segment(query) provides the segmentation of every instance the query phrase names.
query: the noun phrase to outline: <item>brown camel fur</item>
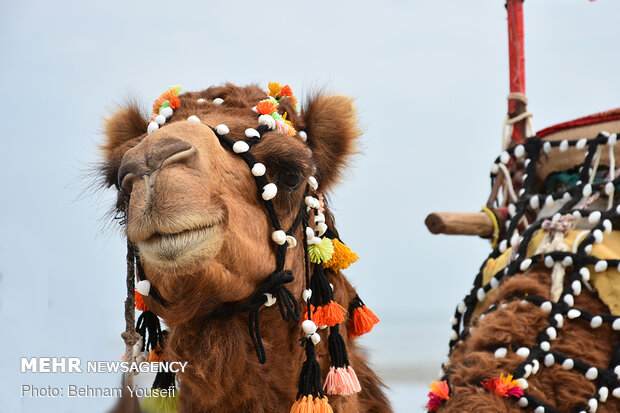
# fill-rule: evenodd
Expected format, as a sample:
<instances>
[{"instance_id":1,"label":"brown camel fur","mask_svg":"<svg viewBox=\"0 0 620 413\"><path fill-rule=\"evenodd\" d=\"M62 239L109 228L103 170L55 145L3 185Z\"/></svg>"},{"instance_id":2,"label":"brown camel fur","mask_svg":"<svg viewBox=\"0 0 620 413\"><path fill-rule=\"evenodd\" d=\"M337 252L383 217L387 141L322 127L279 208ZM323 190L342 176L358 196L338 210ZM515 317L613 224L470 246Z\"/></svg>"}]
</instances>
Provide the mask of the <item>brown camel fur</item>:
<instances>
[{"instance_id":1,"label":"brown camel fur","mask_svg":"<svg viewBox=\"0 0 620 413\"><path fill-rule=\"evenodd\" d=\"M259 364L248 333L247 312L220 319L208 317L215 309L243 303L256 291L275 267L275 249L270 237L272 228L249 168L240 158L222 146L209 126L225 124L230 128L229 136L236 140L245 139L244 129L257 126L257 115L251 108L268 95L257 86L240 87L228 85L180 95L180 106L165 126L147 136L147 120L134 105L120 109L106 122L103 173L108 186L117 185L119 167L133 163L135 168L151 171L147 175L124 180L118 193L117 210L125 218L127 238L136 245L147 277L169 304L165 309L149 296L145 297L146 305L164 320L170 329L165 352L166 360L189 361L186 372L179 375L179 412L288 412L297 395L297 383L305 352L298 342L303 334L298 324L283 321L276 306L260 308L262 336L267 356L266 365ZM343 168L355 150L355 140L360 135L351 98L319 94L310 98L299 116L288 98L281 100L280 107L286 111L296 130L308 132L307 144L297 136L286 136L276 131L265 134L251 150L258 160L266 165L269 181L279 184L275 207L283 228L289 228L303 200L303 185L289 189L279 183L295 175L305 179L312 174L317 178L323 195L334 187ZM335 412L391 412L381 381L371 370L355 340L343 334L351 362L361 382L362 392L351 396L328 396ZM288 252L285 268L294 270L295 280L287 286L302 303L304 250L299 246ZM341 272L326 271L336 299L345 309L357 293ZM161 164L162 150L177 141L195 147L191 155ZM324 378L329 369L327 330L321 330L322 341L317 346L317 355ZM201 124L185 121L191 115L199 116ZM334 229L334 219L326 210L327 224ZM219 107L212 102L216 97L225 100ZM301 227L294 237L303 238Z\"/></svg>"},{"instance_id":2,"label":"brown camel fur","mask_svg":"<svg viewBox=\"0 0 620 413\"><path fill-rule=\"evenodd\" d=\"M518 274L502 283L494 294L490 294L480 306L484 310L495 302L500 308L473 322L474 330L457 348L451 355L447 367L450 372L449 380L452 392L449 400L437 411L442 412L478 412L493 413L533 411L530 407L522 410L513 399L502 398L487 391L478 384L484 380L512 372L525 359L515 353L515 349L522 346L531 347L535 345L538 333L546 327L548 315L538 305L509 298L533 295L549 299L550 283L550 271L539 264L524 274ZM541 361L540 371L528 378L529 387L525 392L563 412L589 411L585 402L595 393L595 383L586 379L583 374L575 370L563 370L559 363L547 368ZM579 359L594 366L607 369L615 347L620 339L620 335L606 323L595 329L591 328L588 322L579 319L571 320L566 319L562 328L558 328L558 336L552 345L552 349L575 359ZM602 303L596 294L584 288L581 294L575 297L575 308L585 309L594 314L609 314L609 308ZM612 397L610 393L606 403L599 403L597 413L620 412L620 400ZM493 352L497 347L508 347L508 355L503 358L495 358Z\"/></svg>"}]
</instances>

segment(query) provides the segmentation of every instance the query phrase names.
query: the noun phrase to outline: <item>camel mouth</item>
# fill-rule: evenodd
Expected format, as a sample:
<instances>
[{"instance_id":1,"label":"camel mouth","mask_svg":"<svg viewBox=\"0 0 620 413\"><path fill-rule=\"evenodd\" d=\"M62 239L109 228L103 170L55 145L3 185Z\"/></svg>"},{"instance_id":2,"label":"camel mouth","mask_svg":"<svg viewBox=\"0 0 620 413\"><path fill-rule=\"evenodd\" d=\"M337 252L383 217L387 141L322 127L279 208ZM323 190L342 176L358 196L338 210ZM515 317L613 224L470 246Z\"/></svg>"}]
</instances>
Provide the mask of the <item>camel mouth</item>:
<instances>
[{"instance_id":1,"label":"camel mouth","mask_svg":"<svg viewBox=\"0 0 620 413\"><path fill-rule=\"evenodd\" d=\"M138 249L144 260L155 266L179 269L198 262L212 259L217 253L221 245L222 222L212 224L199 226L174 233L155 233L145 240L137 242Z\"/></svg>"}]
</instances>

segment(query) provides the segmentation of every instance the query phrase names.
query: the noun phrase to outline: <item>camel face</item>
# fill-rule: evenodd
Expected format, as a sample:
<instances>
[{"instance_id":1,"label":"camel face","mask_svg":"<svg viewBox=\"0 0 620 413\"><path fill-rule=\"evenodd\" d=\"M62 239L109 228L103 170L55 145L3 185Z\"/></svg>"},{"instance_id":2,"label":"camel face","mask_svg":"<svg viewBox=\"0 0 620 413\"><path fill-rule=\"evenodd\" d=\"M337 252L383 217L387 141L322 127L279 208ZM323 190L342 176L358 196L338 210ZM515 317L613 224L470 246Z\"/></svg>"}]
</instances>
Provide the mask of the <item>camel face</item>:
<instances>
[{"instance_id":1,"label":"camel face","mask_svg":"<svg viewBox=\"0 0 620 413\"><path fill-rule=\"evenodd\" d=\"M230 130L229 136L236 141L247 140L246 129L257 127L257 115L252 108L266 96L264 91L254 86L242 87L229 85L180 95L180 105L165 125L151 133L146 133L148 122L135 107L120 109L107 123L104 172L108 185L115 185L119 189L117 208L124 218L128 240L135 245L148 278L168 301L177 302L187 298L187 291L196 291L190 298L200 298L202 306L242 300L250 296L273 270L275 259L274 243L271 239L273 228L261 198L262 188L258 188L250 168L237 154L222 145L212 128L224 123ZM305 112L298 114L293 104L284 99L281 106L297 131L309 131L307 142L299 135L289 136L276 130L268 131L252 147L251 152L265 167L267 180L278 187L273 203L282 228L286 231L298 216L309 177L316 176L324 192L333 185L353 148L353 141L358 135L351 99L341 96L317 96L308 103ZM287 265L294 267L303 266L303 252L300 246L287 255ZM294 236L300 241L303 234L299 231ZM214 104L215 99L222 99L224 103Z\"/></svg>"}]
</instances>

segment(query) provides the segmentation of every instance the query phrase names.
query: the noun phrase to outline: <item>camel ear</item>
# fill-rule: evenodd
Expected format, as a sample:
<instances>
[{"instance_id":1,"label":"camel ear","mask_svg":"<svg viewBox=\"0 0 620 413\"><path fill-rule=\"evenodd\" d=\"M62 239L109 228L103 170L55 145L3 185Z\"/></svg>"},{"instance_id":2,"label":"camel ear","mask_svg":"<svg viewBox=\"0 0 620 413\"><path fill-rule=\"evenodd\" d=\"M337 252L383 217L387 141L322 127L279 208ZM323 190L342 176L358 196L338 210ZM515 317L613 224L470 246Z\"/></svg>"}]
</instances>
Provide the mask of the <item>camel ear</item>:
<instances>
[{"instance_id":1,"label":"camel ear","mask_svg":"<svg viewBox=\"0 0 620 413\"><path fill-rule=\"evenodd\" d=\"M308 143L313 152L313 157L317 170L315 175L322 189L329 189L337 182L341 172L348 164L351 156L356 153L356 140L361 134L358 125L355 107L351 98L340 95L318 95L309 99L308 103L302 113L308 138Z\"/></svg>"},{"instance_id":2,"label":"camel ear","mask_svg":"<svg viewBox=\"0 0 620 413\"><path fill-rule=\"evenodd\" d=\"M116 172L120 164L123 154L134 145L137 144L138 138L146 133L148 125L147 119L143 115L137 106L131 104L118 110L110 117L105 119L104 134L106 138L103 145L100 148L104 154L103 173L108 187L116 183Z\"/></svg>"}]
</instances>

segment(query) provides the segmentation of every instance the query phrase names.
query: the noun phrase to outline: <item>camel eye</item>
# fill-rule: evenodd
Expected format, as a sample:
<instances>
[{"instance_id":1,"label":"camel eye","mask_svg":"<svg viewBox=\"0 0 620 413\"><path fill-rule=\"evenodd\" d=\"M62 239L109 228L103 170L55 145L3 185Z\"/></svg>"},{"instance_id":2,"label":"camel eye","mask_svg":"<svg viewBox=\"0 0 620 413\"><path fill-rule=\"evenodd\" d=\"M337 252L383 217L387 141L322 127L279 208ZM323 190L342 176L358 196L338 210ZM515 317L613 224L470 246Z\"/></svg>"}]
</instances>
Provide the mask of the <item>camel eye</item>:
<instances>
[{"instance_id":1,"label":"camel eye","mask_svg":"<svg viewBox=\"0 0 620 413\"><path fill-rule=\"evenodd\" d=\"M283 170L278 173L277 178L278 183L282 184L290 189L294 189L298 187L301 181L301 177L296 171L290 170Z\"/></svg>"}]
</instances>

